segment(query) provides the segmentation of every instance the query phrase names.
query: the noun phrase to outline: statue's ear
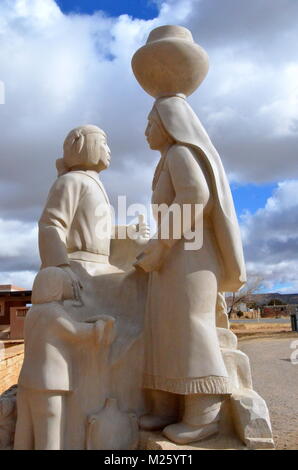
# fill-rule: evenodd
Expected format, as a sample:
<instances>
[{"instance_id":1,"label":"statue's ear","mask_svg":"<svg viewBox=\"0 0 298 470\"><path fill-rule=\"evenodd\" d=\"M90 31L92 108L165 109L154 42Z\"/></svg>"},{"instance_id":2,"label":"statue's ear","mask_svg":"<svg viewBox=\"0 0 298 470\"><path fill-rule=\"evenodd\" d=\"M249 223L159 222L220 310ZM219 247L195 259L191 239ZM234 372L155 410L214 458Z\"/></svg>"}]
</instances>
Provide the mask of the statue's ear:
<instances>
[{"instance_id":1,"label":"statue's ear","mask_svg":"<svg viewBox=\"0 0 298 470\"><path fill-rule=\"evenodd\" d=\"M75 150L77 154L80 154L82 150L84 143L84 139L85 139L84 135L80 134L79 135L75 141Z\"/></svg>"}]
</instances>

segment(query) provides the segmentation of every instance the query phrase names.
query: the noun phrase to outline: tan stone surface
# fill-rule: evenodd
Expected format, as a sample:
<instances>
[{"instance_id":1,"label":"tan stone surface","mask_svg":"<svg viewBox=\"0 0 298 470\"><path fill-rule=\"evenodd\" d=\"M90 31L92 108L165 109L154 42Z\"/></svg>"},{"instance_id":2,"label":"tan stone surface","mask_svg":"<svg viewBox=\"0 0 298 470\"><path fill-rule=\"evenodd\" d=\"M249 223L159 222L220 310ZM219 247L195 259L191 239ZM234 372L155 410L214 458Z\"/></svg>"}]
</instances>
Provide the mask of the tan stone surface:
<instances>
[{"instance_id":1,"label":"tan stone surface","mask_svg":"<svg viewBox=\"0 0 298 470\"><path fill-rule=\"evenodd\" d=\"M32 298L34 303L27 314L25 324L25 356L18 382L18 415L15 440L15 450L56 450L64 448L65 423L63 419L67 410L67 402L71 393L76 387L76 367L74 354L75 346L86 343L91 347L98 349L109 345L112 339L111 329L113 329L114 321L113 317L103 316L93 323L78 322L72 319L64 308L63 301L75 298L71 279L63 269L50 267L40 270L33 284Z\"/></svg>"},{"instance_id":2,"label":"tan stone surface","mask_svg":"<svg viewBox=\"0 0 298 470\"><path fill-rule=\"evenodd\" d=\"M248 356L239 350L231 349L222 349L223 358L230 378L232 389L234 391L249 388L247 389L252 389L252 380L250 364Z\"/></svg>"},{"instance_id":3,"label":"tan stone surface","mask_svg":"<svg viewBox=\"0 0 298 470\"><path fill-rule=\"evenodd\" d=\"M216 330L216 310L218 324L229 326L221 291L236 291L247 281L239 226L227 177L218 154L207 134L185 97L194 91L207 73L208 63L206 53L194 43L188 30L174 25L153 29L146 45L136 52L133 61L134 72L142 87L157 99L149 116L146 137L151 148L162 154L153 179L153 204L166 204L168 211L174 203L183 211L185 203L193 209L200 205L203 222L203 243L193 249L184 247L187 237L197 221L197 211L192 211L191 219L178 238L173 235L176 231L167 217L160 217L157 238L137 237L138 248L126 251L128 244L110 244L113 233L109 199L97 173L109 167L110 154L105 133L95 126L82 126L71 131L65 140L63 158L57 162L58 178L51 190L39 224L39 245L43 268L36 280L52 270L60 274L61 282L52 284L50 275L47 283L33 290L31 315L27 316L26 353L25 364L19 380L18 401L18 416L15 449L82 449L86 447L86 426L89 421L90 448L103 448L105 437L113 436L113 449L133 446L133 442L123 443L124 428L129 426L131 410L140 416L149 411L143 391L144 387L153 390L153 419L147 429L159 429L153 421L163 415L168 425L164 432L174 442L188 444L182 447L170 443L158 434L142 434L142 448L238 449L243 447L234 432L235 421L239 437L247 443L245 431L249 422L256 438L260 437L254 420L240 413L233 414L229 394L237 392L242 405L246 397L245 388L252 388L248 356L238 350L235 336L227 330ZM103 315L113 317L113 334L105 329ZM171 406L172 397L183 405L181 417ZM188 446L199 438L218 431L218 435ZM167 223L169 237L159 236ZM106 433L99 416L107 416ZM253 410L259 399L255 394L250 406ZM142 321L147 300L145 329ZM149 294L147 298L147 285L149 276Z\"/></svg>"},{"instance_id":4,"label":"tan stone surface","mask_svg":"<svg viewBox=\"0 0 298 470\"><path fill-rule=\"evenodd\" d=\"M220 348L223 349L237 349L238 342L237 340L237 336L230 330L226 328L221 328L217 327L217 334L219 342Z\"/></svg>"},{"instance_id":5,"label":"tan stone surface","mask_svg":"<svg viewBox=\"0 0 298 470\"><path fill-rule=\"evenodd\" d=\"M168 451L199 450L247 450L246 446L235 436L228 435L224 435L220 434L212 438L201 441L187 445L178 445L170 441L164 437L161 433L157 433L141 431L140 443L139 448L146 450L164 450Z\"/></svg>"},{"instance_id":6,"label":"tan stone surface","mask_svg":"<svg viewBox=\"0 0 298 470\"><path fill-rule=\"evenodd\" d=\"M140 338L145 307L147 275L132 268L136 255L147 241L147 225L140 219L138 228L134 225L125 228L134 239L115 240L111 243L113 233L110 202L97 173L109 167L110 154L105 133L95 126L82 126L70 132L65 141L63 158L57 162L58 177L50 191L39 225L39 246L43 268L39 275L48 270L64 273L60 283L52 282L51 275L44 285L38 285L33 289L32 302L33 306L26 319L26 356L23 370L20 376L18 396L19 408L15 445L19 449L86 449L86 424L89 417L99 413L108 398L115 397L123 414L133 411L141 415L144 408L144 399L141 388L142 360L142 343ZM98 324L105 321L103 317L114 317L116 325L112 341L107 342L105 334L102 341L94 341ZM34 429L24 431L33 418ZM67 294L62 289L67 285ZM65 415L65 423L60 422Z\"/></svg>"},{"instance_id":7,"label":"tan stone surface","mask_svg":"<svg viewBox=\"0 0 298 470\"><path fill-rule=\"evenodd\" d=\"M191 32L184 27L169 25L156 28L149 35L146 45L139 49L134 55L132 61L132 65L134 73L141 86L152 96L156 98L163 95L168 94L183 93L188 96L198 87L205 77L208 71L209 66L207 54L202 47L194 43Z\"/></svg>"},{"instance_id":8,"label":"tan stone surface","mask_svg":"<svg viewBox=\"0 0 298 470\"><path fill-rule=\"evenodd\" d=\"M268 410L265 402L254 390L242 389L223 402L218 434L206 439L186 445L178 445L170 441L160 432L141 432L139 448L149 450L248 450L253 449L257 450L274 448L274 443L272 437L271 427Z\"/></svg>"},{"instance_id":9,"label":"tan stone surface","mask_svg":"<svg viewBox=\"0 0 298 470\"><path fill-rule=\"evenodd\" d=\"M250 449L274 449L274 442L272 436L272 432L268 408L264 400L253 390L246 389L232 395L230 400L233 417L233 421L238 435L247 446Z\"/></svg>"},{"instance_id":10,"label":"tan stone surface","mask_svg":"<svg viewBox=\"0 0 298 470\"><path fill-rule=\"evenodd\" d=\"M187 251L185 244L188 232L199 221L193 218L180 237L163 237L163 229L169 226L168 213L156 219L158 226L156 239L150 241L139 258L138 266L150 274L149 290L145 330L145 387L154 389L151 414L140 421L144 430L157 429L161 414L167 419L168 424L162 433L177 444L188 444L209 433L213 433L220 423L220 433L215 444L211 438L207 440L212 448L221 445L228 447L232 444L223 441L232 437L232 427L223 429L233 419L237 426L238 436L246 443L242 427L247 429L243 409L233 415L231 407L224 402L220 410L220 395L227 396L231 391L241 396L241 406L248 399L245 389L252 389L251 371L248 357L237 349L237 337L227 327L226 305L222 291L237 291L246 281L245 267L240 232L228 181L219 156L197 116L185 99L200 83L199 74L207 71L202 61L203 53L193 44L190 32L178 26L163 26L152 31L146 44L136 52L132 60L132 68L137 79L145 91L157 98L148 117L148 124L145 133L150 149L160 151L161 157L153 179L152 203L156 206L163 204L171 208L202 205L203 244ZM268 424L268 433L271 433L269 416L258 405L262 400L256 393L250 403L251 409L260 411L260 419ZM169 394L180 396L183 409L177 424ZM258 426L259 420L254 420L252 412L248 419L255 437L264 437ZM150 445L164 447L164 441L149 438ZM173 234L177 228L172 222L167 233ZM168 395L168 410L166 406L166 394ZM215 324L222 327L216 330Z\"/></svg>"}]
</instances>

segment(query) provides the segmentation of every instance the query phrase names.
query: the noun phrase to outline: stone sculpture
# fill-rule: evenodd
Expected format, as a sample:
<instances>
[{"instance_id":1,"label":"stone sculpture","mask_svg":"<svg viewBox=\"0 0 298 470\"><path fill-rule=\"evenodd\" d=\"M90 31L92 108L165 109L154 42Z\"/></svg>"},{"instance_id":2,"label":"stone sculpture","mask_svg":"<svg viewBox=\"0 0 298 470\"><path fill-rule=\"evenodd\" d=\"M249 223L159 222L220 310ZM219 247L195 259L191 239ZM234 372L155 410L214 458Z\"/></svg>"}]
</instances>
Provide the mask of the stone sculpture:
<instances>
[{"instance_id":1,"label":"stone sculpture","mask_svg":"<svg viewBox=\"0 0 298 470\"><path fill-rule=\"evenodd\" d=\"M73 344L80 342L93 342L98 347L113 326L114 318L105 316L98 319L95 324L80 323L73 320L66 311L62 301L73 299L74 291L70 277L62 269L51 267L40 271L35 280L32 295L32 301L33 305L27 315L25 326L25 356L18 383L18 414L15 441L15 450L63 450L65 427L65 419L68 397L76 387L75 380L75 365L73 361Z\"/></svg>"},{"instance_id":2,"label":"stone sculpture","mask_svg":"<svg viewBox=\"0 0 298 470\"><path fill-rule=\"evenodd\" d=\"M158 231L139 256L137 265L150 274L145 330L145 357L144 388L149 389L153 404L151 414L144 415L140 420L141 427L145 430L163 429L163 434L170 440L178 444L187 444L210 436L218 432L222 403L231 396L233 388L220 347L220 341L224 335L218 339L216 327L216 306L219 310L223 303L223 291L237 291L246 281L245 267L239 228L229 185L219 156L202 125L186 99L203 80L208 70L208 60L206 52L195 44L189 31L180 26L164 26L152 30L145 45L136 52L132 60L133 71L141 86L156 99L148 118L148 125L145 132L150 148L159 151L161 155L153 180L152 204L167 204L170 211L173 206L190 206L203 205L202 221L197 220L194 215L180 238L172 236L163 237L163 225L170 223L168 212L157 219ZM200 249L185 250L186 233L199 222L203 222L203 242ZM179 417L177 401L183 399L183 414ZM220 317L222 326L226 317L221 311ZM238 374L234 364L230 373ZM168 233L173 234L176 228L171 226Z\"/></svg>"},{"instance_id":3,"label":"stone sculpture","mask_svg":"<svg viewBox=\"0 0 298 470\"><path fill-rule=\"evenodd\" d=\"M105 133L97 127L88 125L77 128L70 132L65 140L63 158L56 162L58 177L51 189L43 212L39 222L39 243L42 272L49 268L58 268L65 273L72 285L74 293L74 300L65 300L65 308L68 314L73 320L84 324L93 323L105 315L115 317L115 331L113 341L99 348L91 341L81 341L73 346L72 351L76 387L68 396L68 404L65 416L65 439L61 446L65 449L84 449L86 445L86 432L88 417L101 412L108 397L117 399L121 411L140 413L144 408L144 400L140 385L142 366L142 334L143 312L145 308L147 285L147 277L133 268L132 264L136 256L148 238L148 227L141 218L139 226L129 226L130 238L124 236L128 227L112 227L109 199L97 174L108 167L110 162L110 151L108 147ZM48 445L45 441L42 446Z\"/></svg>"},{"instance_id":4,"label":"stone sculpture","mask_svg":"<svg viewBox=\"0 0 298 470\"><path fill-rule=\"evenodd\" d=\"M17 387L13 386L0 396L0 450L8 450L12 448L14 439L16 418L16 399Z\"/></svg>"},{"instance_id":5,"label":"stone sculpture","mask_svg":"<svg viewBox=\"0 0 298 470\"><path fill-rule=\"evenodd\" d=\"M63 158L56 161L58 177L51 189L39 223L39 244L42 266L34 284L33 305L26 321L25 360L19 382L17 427L15 448L104 449L164 449L185 444L203 448L273 448L269 415L265 402L253 391L249 360L237 347L237 339L229 329L224 292L238 290L245 282L245 270L240 233L229 186L221 161L206 132L185 98L201 84L208 70L207 52L194 43L190 31L178 26L163 26L152 31L145 46L138 50L132 60L133 70L142 87L156 99L150 114L146 134L149 146L162 154L153 179L153 204L166 204L166 212L156 211L157 233L149 242L148 227L141 216L138 226L113 227L109 198L97 174L109 167L111 157L106 134L96 126L81 126L71 131L65 140ZM174 206L183 211L178 227L171 220L171 210ZM202 237L201 243L193 245L197 230ZM187 217L183 210L185 205L191 208ZM186 239L193 248L185 248ZM25 425L31 430L26 435Z\"/></svg>"},{"instance_id":6,"label":"stone sculpture","mask_svg":"<svg viewBox=\"0 0 298 470\"><path fill-rule=\"evenodd\" d=\"M137 450L139 440L138 423L137 415L130 413L124 413L120 410L116 399L107 399L104 407L97 415L93 415L88 418L87 437L87 450Z\"/></svg>"}]
</instances>

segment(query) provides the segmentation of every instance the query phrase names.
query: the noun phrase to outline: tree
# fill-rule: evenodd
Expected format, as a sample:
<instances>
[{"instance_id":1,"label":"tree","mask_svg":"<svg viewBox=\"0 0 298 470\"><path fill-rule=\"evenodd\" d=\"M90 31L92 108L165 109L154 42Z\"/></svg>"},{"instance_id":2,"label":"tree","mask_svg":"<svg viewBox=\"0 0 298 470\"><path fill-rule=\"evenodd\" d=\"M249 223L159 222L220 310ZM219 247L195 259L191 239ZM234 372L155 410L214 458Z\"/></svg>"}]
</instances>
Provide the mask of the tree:
<instances>
[{"instance_id":1,"label":"tree","mask_svg":"<svg viewBox=\"0 0 298 470\"><path fill-rule=\"evenodd\" d=\"M228 309L227 314L230 319L232 312L236 310L236 308L240 303L244 303L251 302L250 296L262 287L263 278L254 276L250 278L246 284L241 290L237 292L233 292L231 296L228 296L229 301L228 302Z\"/></svg>"},{"instance_id":2,"label":"tree","mask_svg":"<svg viewBox=\"0 0 298 470\"><path fill-rule=\"evenodd\" d=\"M247 305L248 308L251 309L255 309L259 308L259 305L255 302L248 302Z\"/></svg>"}]
</instances>

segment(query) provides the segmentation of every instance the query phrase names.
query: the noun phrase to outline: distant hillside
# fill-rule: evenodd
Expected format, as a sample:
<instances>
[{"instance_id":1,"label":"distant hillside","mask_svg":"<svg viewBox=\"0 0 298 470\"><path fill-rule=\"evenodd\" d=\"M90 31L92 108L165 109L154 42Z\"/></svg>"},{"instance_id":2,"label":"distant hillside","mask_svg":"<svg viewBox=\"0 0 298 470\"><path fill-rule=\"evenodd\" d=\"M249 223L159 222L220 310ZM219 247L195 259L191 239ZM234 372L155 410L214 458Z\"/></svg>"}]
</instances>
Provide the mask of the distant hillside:
<instances>
[{"instance_id":1,"label":"distant hillside","mask_svg":"<svg viewBox=\"0 0 298 470\"><path fill-rule=\"evenodd\" d=\"M298 293L296 294L290 294L270 293L267 293L263 294L249 294L247 297L246 302L255 302L256 304L263 305L268 305L268 303L272 300L277 299L281 301L286 304L298 304Z\"/></svg>"}]
</instances>

